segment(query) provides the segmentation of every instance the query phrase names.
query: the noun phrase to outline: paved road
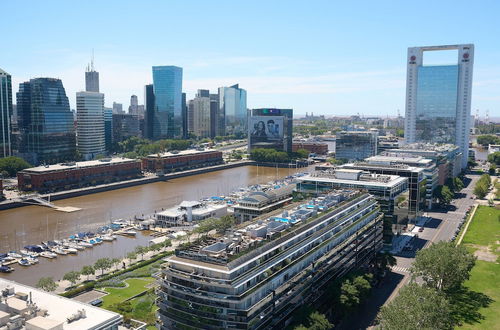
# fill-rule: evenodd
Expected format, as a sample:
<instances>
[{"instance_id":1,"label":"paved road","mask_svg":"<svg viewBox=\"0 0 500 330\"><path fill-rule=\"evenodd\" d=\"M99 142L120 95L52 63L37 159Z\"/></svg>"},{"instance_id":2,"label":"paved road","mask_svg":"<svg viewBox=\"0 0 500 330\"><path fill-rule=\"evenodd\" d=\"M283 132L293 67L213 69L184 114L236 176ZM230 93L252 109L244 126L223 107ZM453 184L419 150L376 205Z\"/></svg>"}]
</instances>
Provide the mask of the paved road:
<instances>
[{"instance_id":1,"label":"paved road","mask_svg":"<svg viewBox=\"0 0 500 330\"><path fill-rule=\"evenodd\" d=\"M473 190L476 182L481 176L470 174L466 176L465 187L456 197L452 202L449 208L445 210L434 210L425 214L431 219L424 226L423 232L418 232L418 237L412 241L412 250L402 252L396 256L397 264L386 278L382 287L374 289L371 299L364 304L356 313L354 313L339 326L340 329L370 329L373 322L381 306L391 301L398 293L399 289L409 281L409 270L415 258L416 251L426 247L435 242L451 240L455 234L468 209L476 203L475 199L471 199Z\"/></svg>"}]
</instances>

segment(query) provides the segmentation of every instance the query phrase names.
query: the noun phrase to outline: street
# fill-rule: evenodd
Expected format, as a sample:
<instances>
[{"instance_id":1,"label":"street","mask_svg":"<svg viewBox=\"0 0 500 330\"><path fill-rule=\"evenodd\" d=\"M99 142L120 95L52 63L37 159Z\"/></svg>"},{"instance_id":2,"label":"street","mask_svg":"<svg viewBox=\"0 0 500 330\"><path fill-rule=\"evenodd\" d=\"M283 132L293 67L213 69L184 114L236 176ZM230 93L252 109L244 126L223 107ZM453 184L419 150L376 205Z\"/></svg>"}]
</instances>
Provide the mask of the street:
<instances>
[{"instance_id":1,"label":"street","mask_svg":"<svg viewBox=\"0 0 500 330\"><path fill-rule=\"evenodd\" d=\"M410 279L409 270L415 258L416 251L427 247L434 242L438 242L443 240L448 241L453 238L466 214L467 210L476 203L476 199L471 199L473 190L476 182L480 176L473 174L469 174L465 177L463 190L456 194L455 198L447 209L435 209L425 213L430 219L423 225L424 229L410 242L411 250L403 251L395 255L397 263L383 281L383 285L379 287L374 288L370 299L363 304L357 311L353 313L338 326L339 329L371 329L380 307L391 301L398 293L399 289L405 285Z\"/></svg>"}]
</instances>

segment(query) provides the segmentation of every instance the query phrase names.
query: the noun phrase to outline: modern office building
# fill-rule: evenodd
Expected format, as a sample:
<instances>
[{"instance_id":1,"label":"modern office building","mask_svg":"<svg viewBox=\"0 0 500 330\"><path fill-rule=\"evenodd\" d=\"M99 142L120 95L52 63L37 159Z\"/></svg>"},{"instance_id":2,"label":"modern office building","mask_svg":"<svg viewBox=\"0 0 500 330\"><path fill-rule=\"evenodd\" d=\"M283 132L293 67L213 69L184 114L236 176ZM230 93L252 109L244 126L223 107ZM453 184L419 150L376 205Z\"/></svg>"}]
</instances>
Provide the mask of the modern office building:
<instances>
[{"instance_id":1,"label":"modern office building","mask_svg":"<svg viewBox=\"0 0 500 330\"><path fill-rule=\"evenodd\" d=\"M157 125L155 129L155 110L154 103L155 105L154 96L154 90L152 84L145 85L144 96L145 107L144 126L144 137L148 139L154 139L155 134L153 133L159 131L159 127ZM156 121L156 125L158 124Z\"/></svg>"},{"instance_id":2,"label":"modern office building","mask_svg":"<svg viewBox=\"0 0 500 330\"><path fill-rule=\"evenodd\" d=\"M155 216L155 222L157 226L165 227L186 226L191 226L200 221L210 218L218 218L227 215L227 205L225 201L204 202L194 201L184 201L176 206L157 213Z\"/></svg>"},{"instance_id":3,"label":"modern office building","mask_svg":"<svg viewBox=\"0 0 500 330\"><path fill-rule=\"evenodd\" d=\"M336 136L335 154L335 158L350 161L362 160L377 154L377 139L378 135L377 132L371 131L342 131Z\"/></svg>"},{"instance_id":4,"label":"modern office building","mask_svg":"<svg viewBox=\"0 0 500 330\"><path fill-rule=\"evenodd\" d=\"M183 138L182 97L182 68L174 66L153 66L153 89L155 100L154 106L153 127L158 129L153 131L153 138Z\"/></svg>"},{"instance_id":5,"label":"modern office building","mask_svg":"<svg viewBox=\"0 0 500 330\"><path fill-rule=\"evenodd\" d=\"M101 330L118 330L124 318L120 314L74 300L66 298L56 294L46 292L36 288L4 279L0 279L0 291L2 294L0 301L0 329L53 330L80 330L84 329Z\"/></svg>"},{"instance_id":6,"label":"modern office building","mask_svg":"<svg viewBox=\"0 0 500 330\"><path fill-rule=\"evenodd\" d=\"M108 154L112 152L113 144L113 115L112 108L108 108L104 107L104 129L105 145L105 149Z\"/></svg>"},{"instance_id":7,"label":"modern office building","mask_svg":"<svg viewBox=\"0 0 500 330\"><path fill-rule=\"evenodd\" d=\"M260 109L253 109L249 111L248 124L248 150L250 151L255 148L271 148L279 151L292 152L293 126L293 109L262 108Z\"/></svg>"},{"instance_id":8,"label":"modern office building","mask_svg":"<svg viewBox=\"0 0 500 330\"><path fill-rule=\"evenodd\" d=\"M183 138L186 139L188 138L188 129L187 125L188 115L188 108L186 96L186 93L182 93L182 120L183 134Z\"/></svg>"},{"instance_id":9,"label":"modern office building","mask_svg":"<svg viewBox=\"0 0 500 330\"><path fill-rule=\"evenodd\" d=\"M211 94L209 95L210 99L210 137L213 138L218 135L219 130L220 132L219 126L220 122L219 121L219 110L220 112L219 103L219 95L217 94Z\"/></svg>"},{"instance_id":10,"label":"modern office building","mask_svg":"<svg viewBox=\"0 0 500 330\"><path fill-rule=\"evenodd\" d=\"M188 128L189 132L200 138L206 138L211 136L211 102L210 95L208 90L198 90L195 98L189 101L188 116Z\"/></svg>"},{"instance_id":11,"label":"modern office building","mask_svg":"<svg viewBox=\"0 0 500 330\"><path fill-rule=\"evenodd\" d=\"M76 92L77 114L77 150L82 156L84 160L92 160L98 155L104 155L106 152L105 129L104 108L104 94L96 92Z\"/></svg>"},{"instance_id":12,"label":"modern office building","mask_svg":"<svg viewBox=\"0 0 500 330\"><path fill-rule=\"evenodd\" d=\"M0 70L0 157L7 157L12 155L12 135L11 118L13 114L12 95L12 88L11 75L1 69Z\"/></svg>"},{"instance_id":13,"label":"modern office building","mask_svg":"<svg viewBox=\"0 0 500 330\"><path fill-rule=\"evenodd\" d=\"M19 154L31 164L37 165L42 163L49 164L67 160L73 160L76 155L76 140L73 115L70 109L68 100L61 80L53 78L35 78L27 82L21 83L17 95L17 102L20 137Z\"/></svg>"},{"instance_id":14,"label":"modern office building","mask_svg":"<svg viewBox=\"0 0 500 330\"><path fill-rule=\"evenodd\" d=\"M87 67L87 69L85 73L85 77L86 87L85 91L99 93L99 72L95 71L93 63L93 58L91 62Z\"/></svg>"},{"instance_id":15,"label":"modern office building","mask_svg":"<svg viewBox=\"0 0 500 330\"><path fill-rule=\"evenodd\" d=\"M395 149L399 148L399 141L398 137L394 136L380 136L379 134L377 144L377 153L380 154L390 149Z\"/></svg>"},{"instance_id":16,"label":"modern office building","mask_svg":"<svg viewBox=\"0 0 500 330\"><path fill-rule=\"evenodd\" d=\"M113 112L113 114L124 114L123 107L124 106L120 103L113 102L113 108L112 106Z\"/></svg>"},{"instance_id":17,"label":"modern office building","mask_svg":"<svg viewBox=\"0 0 500 330\"><path fill-rule=\"evenodd\" d=\"M339 191L334 194L310 201L311 208L299 206L278 216L256 221L243 228L233 228L222 237L209 237L176 249L174 256L170 257L161 277L158 301L158 329L283 329L298 306L297 302L314 301L328 283L363 265L367 265L381 248L382 215L375 199L370 194Z\"/></svg>"},{"instance_id":18,"label":"modern office building","mask_svg":"<svg viewBox=\"0 0 500 330\"><path fill-rule=\"evenodd\" d=\"M358 162L346 164L341 166L342 169L360 170L367 171L374 174L391 175L403 177L408 179L408 185L409 195L408 193L409 211L412 219L422 214L422 211L425 207L427 194L426 180L424 168L413 166L399 162L394 158L387 158L378 156L374 156ZM432 173L436 175L435 179L437 182L437 173ZM432 192L430 192L429 198L432 198Z\"/></svg>"},{"instance_id":19,"label":"modern office building","mask_svg":"<svg viewBox=\"0 0 500 330\"><path fill-rule=\"evenodd\" d=\"M138 97L135 95L131 95L130 101L130 105L128 109L128 113L131 114L139 116L138 115Z\"/></svg>"},{"instance_id":20,"label":"modern office building","mask_svg":"<svg viewBox=\"0 0 500 330\"><path fill-rule=\"evenodd\" d=\"M113 114L112 117L113 139L113 143L117 143L122 141L133 136L141 137L139 120L137 116L129 114Z\"/></svg>"},{"instance_id":21,"label":"modern office building","mask_svg":"<svg viewBox=\"0 0 500 330\"><path fill-rule=\"evenodd\" d=\"M422 47L412 47L408 49L407 70L406 110L405 123L405 139L406 143L420 142L425 143L449 143L459 146L462 155L461 164L462 169L467 166L467 153L469 145L469 136L471 109L471 93L473 76L474 44L462 44L460 45L453 45ZM457 63L446 65L426 65L424 59L424 53L432 51L447 51L457 49L458 57Z\"/></svg>"},{"instance_id":22,"label":"modern office building","mask_svg":"<svg viewBox=\"0 0 500 330\"><path fill-rule=\"evenodd\" d=\"M238 135L242 137L247 133L247 94L246 90L239 88L238 84L228 87L221 87L218 89L219 99L219 122L217 135L221 136L228 135Z\"/></svg>"},{"instance_id":23,"label":"modern office building","mask_svg":"<svg viewBox=\"0 0 500 330\"><path fill-rule=\"evenodd\" d=\"M367 171L342 168L332 168L334 169L319 170L305 176L298 178L297 191L303 193L321 194L336 189L352 189L366 191L374 196L377 200L381 207L381 210L384 214L384 240L389 245L392 241L393 234L401 233L405 225L406 227L414 217L410 211L408 178L406 178L395 175L374 174Z\"/></svg>"},{"instance_id":24,"label":"modern office building","mask_svg":"<svg viewBox=\"0 0 500 330\"><path fill-rule=\"evenodd\" d=\"M462 170L461 164L462 160L462 153L457 145L449 144L433 144L415 143L413 144L407 144L397 149L388 149L385 154L388 155L393 155L420 156L424 158L433 160L438 168L438 184L443 186L448 178L453 178L458 176Z\"/></svg>"}]
</instances>

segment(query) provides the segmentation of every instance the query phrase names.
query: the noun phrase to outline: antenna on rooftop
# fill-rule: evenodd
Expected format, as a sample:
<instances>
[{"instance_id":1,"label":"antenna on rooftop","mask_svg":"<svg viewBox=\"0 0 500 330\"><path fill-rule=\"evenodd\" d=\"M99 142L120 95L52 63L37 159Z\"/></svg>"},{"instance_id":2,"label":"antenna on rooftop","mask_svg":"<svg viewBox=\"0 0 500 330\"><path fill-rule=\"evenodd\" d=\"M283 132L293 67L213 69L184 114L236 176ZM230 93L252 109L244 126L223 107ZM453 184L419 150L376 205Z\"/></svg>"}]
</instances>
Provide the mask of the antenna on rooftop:
<instances>
[{"instance_id":1,"label":"antenna on rooftop","mask_svg":"<svg viewBox=\"0 0 500 330\"><path fill-rule=\"evenodd\" d=\"M94 71L94 50L92 47L92 51L91 64L91 71Z\"/></svg>"}]
</instances>

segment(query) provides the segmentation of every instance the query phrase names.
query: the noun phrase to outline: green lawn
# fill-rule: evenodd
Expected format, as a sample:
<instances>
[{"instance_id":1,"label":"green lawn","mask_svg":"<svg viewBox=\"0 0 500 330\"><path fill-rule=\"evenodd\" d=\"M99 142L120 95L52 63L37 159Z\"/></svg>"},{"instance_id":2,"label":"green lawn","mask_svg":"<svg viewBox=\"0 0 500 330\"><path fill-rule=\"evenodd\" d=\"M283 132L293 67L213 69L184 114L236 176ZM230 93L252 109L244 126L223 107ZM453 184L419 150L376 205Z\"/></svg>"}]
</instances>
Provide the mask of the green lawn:
<instances>
[{"instance_id":1,"label":"green lawn","mask_svg":"<svg viewBox=\"0 0 500 330\"><path fill-rule=\"evenodd\" d=\"M124 281L128 283L128 287L122 288L104 288L104 291L108 292L109 294L103 297L103 308L107 308L112 305L123 301L148 289L145 287L150 283L154 281L154 278L148 277L143 278L131 278Z\"/></svg>"},{"instance_id":2,"label":"green lawn","mask_svg":"<svg viewBox=\"0 0 500 330\"><path fill-rule=\"evenodd\" d=\"M460 328L467 329L500 329L500 265L497 258L497 262L490 262L481 260L477 260L476 264L472 270L470 279L464 283L470 290L487 295L491 301L488 307L479 308L479 313L483 316L478 321L470 324L465 324ZM486 206L479 206L462 242L466 246L470 249L478 250L482 247L489 247L490 252L500 256L498 248L500 247L500 223L499 218L500 214L500 210Z\"/></svg>"},{"instance_id":3,"label":"green lawn","mask_svg":"<svg viewBox=\"0 0 500 330\"><path fill-rule=\"evenodd\" d=\"M132 318L145 322L149 324L154 324L156 319L156 313L157 307L155 304L156 295L153 293L148 293L148 294L133 299L131 302L133 309L132 314Z\"/></svg>"},{"instance_id":4,"label":"green lawn","mask_svg":"<svg viewBox=\"0 0 500 330\"><path fill-rule=\"evenodd\" d=\"M499 220L500 214L500 210L487 206L479 206L463 240L462 243L467 244L474 244L486 246L491 245L496 245L496 242L500 240L500 224Z\"/></svg>"}]
</instances>

